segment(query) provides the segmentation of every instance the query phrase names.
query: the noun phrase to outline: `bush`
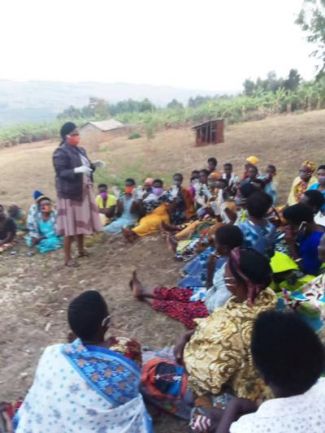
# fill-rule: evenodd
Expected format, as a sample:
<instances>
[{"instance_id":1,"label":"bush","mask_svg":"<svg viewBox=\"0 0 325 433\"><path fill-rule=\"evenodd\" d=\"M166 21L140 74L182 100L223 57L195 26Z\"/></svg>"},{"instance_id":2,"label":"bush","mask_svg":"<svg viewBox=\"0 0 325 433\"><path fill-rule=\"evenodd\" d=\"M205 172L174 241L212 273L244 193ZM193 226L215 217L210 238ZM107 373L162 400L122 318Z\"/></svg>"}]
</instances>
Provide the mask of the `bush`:
<instances>
[{"instance_id":1,"label":"bush","mask_svg":"<svg viewBox=\"0 0 325 433\"><path fill-rule=\"evenodd\" d=\"M134 132L130 134L128 138L130 140L137 139L141 138L141 134L138 132Z\"/></svg>"}]
</instances>

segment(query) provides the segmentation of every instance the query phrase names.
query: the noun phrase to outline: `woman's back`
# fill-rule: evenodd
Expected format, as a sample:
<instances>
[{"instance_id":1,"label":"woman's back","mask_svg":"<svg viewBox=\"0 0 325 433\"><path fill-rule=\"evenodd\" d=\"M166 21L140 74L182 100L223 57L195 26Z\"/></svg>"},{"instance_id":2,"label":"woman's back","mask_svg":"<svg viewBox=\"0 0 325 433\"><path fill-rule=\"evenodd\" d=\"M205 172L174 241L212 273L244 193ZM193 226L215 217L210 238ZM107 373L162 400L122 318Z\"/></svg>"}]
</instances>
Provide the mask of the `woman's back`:
<instances>
[{"instance_id":1,"label":"woman's back","mask_svg":"<svg viewBox=\"0 0 325 433\"><path fill-rule=\"evenodd\" d=\"M129 369L131 363L125 358L118 354L108 357L109 351L98 347L90 351L82 345L78 349L78 339L74 343L66 345L56 345L48 347L42 356L37 369L34 382L17 416L17 433L61 433L65 432L78 433L88 433L92 431L104 433L136 432L147 433L147 424L149 420L146 416L145 407L138 389L138 383L140 379L136 364ZM75 355L81 354L86 350L85 356L81 356L76 360Z\"/></svg>"}]
</instances>

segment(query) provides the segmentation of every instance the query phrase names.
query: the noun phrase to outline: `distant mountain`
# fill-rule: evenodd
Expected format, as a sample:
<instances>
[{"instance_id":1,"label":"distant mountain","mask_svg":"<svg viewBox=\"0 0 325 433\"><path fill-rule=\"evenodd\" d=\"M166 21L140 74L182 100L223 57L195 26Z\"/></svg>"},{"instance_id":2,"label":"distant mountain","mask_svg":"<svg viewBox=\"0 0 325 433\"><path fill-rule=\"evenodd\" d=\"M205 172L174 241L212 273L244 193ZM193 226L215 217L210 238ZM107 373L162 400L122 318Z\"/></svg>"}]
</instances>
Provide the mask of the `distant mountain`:
<instances>
[{"instance_id":1,"label":"distant mountain","mask_svg":"<svg viewBox=\"0 0 325 433\"><path fill-rule=\"evenodd\" d=\"M59 112L71 105L81 107L88 104L89 97L100 97L112 103L130 98L138 100L148 98L154 103L159 106L164 106L174 98L185 104L190 97L194 97L200 95L206 96L218 93L199 90L184 89L165 86L155 86L142 84L116 83L83 82L77 83L42 81L30 81L22 82L6 80L0 80L0 126L12 123L23 122L37 122L53 120Z\"/></svg>"}]
</instances>

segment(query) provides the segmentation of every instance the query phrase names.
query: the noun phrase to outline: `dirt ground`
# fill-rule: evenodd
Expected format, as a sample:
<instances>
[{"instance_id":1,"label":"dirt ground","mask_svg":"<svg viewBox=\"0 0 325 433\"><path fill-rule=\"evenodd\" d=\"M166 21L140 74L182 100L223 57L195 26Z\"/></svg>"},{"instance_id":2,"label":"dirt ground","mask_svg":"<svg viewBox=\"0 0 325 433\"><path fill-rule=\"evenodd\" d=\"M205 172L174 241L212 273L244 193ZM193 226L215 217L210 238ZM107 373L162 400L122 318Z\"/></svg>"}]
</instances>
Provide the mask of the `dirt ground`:
<instances>
[{"instance_id":1,"label":"dirt ground","mask_svg":"<svg viewBox=\"0 0 325 433\"><path fill-rule=\"evenodd\" d=\"M144 345L154 346L171 345L183 330L182 325L155 312L149 307L132 299L128 284L132 270L136 268L144 283L149 286L165 285L174 286L178 280L182 264L175 262L162 239L158 235L140 241L133 245L128 245L119 237L99 240L90 246L91 258L82 260L82 267L73 270L62 267L62 252L44 256L36 255L29 257L25 246L18 245L11 254L7 253L0 256L0 401L23 397L31 383L40 353L45 346L65 340L67 332L66 311L69 300L81 291L91 288L99 290L105 297L110 307L113 319L112 334L135 337ZM98 174L97 180L119 180L133 173L138 180L149 175L170 180L172 172L181 171L187 176L192 169L203 167L208 156L216 156L221 163L230 161L234 163L237 173L241 175L244 158L250 155L257 155L261 160L261 168L271 162L278 167L278 179L282 200L286 197L290 184L301 162L308 158L324 164L325 120L325 111L271 118L261 121L232 126L226 129L226 142L222 145L193 148L193 136L190 130L170 130L157 134L153 140L142 139L129 141L126 137L115 138L95 152L88 148L91 159L104 159L108 164L107 172ZM51 155L57 143L51 142L36 143L0 150L0 202L6 205L15 202L27 209L32 201L31 196L33 189L40 189L54 198L54 177L51 162ZM157 419L156 432L161 433L186 432L184 424L166 416Z\"/></svg>"}]
</instances>

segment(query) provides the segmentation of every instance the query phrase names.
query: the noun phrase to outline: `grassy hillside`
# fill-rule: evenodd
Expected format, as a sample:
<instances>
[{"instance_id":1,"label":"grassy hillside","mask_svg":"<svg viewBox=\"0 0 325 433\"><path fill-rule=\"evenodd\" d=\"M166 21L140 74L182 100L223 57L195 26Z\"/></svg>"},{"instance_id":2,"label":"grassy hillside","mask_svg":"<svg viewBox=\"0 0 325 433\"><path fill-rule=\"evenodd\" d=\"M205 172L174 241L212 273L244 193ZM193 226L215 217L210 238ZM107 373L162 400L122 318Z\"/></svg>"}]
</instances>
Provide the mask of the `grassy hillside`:
<instances>
[{"instance_id":1,"label":"grassy hillside","mask_svg":"<svg viewBox=\"0 0 325 433\"><path fill-rule=\"evenodd\" d=\"M2 297L0 305L1 364L0 375L0 401L8 401L24 396L30 385L41 352L45 346L64 341L67 333L66 310L69 300L83 289L96 288L106 297L112 316L111 334L137 338L142 344L154 347L172 345L184 330L182 325L155 311L145 304L133 301L128 284L132 270L137 269L140 277L147 286L176 286L182 264L175 262L160 235L143 239L132 246L117 238L90 247L91 256L77 269L63 268L63 251L44 256L36 255L29 258L25 246L17 246L15 255L3 254L0 261L0 281ZM325 110L303 114L270 118L257 122L233 125L226 129L226 140L224 144L195 148L193 135L190 129L169 130L158 134L151 142L145 139L129 140L125 137L120 137L103 144L99 151L94 152L90 143L84 143L91 157L107 160L108 168L96 175L97 180L108 180L118 184L127 176L133 176L140 180L148 175L161 176L168 182L175 171L182 171L187 179L191 169L203 167L208 156L216 156L220 162L233 161L237 173L241 174L245 157L254 154L261 158L261 168L271 162L277 165L281 197L285 200L292 180L302 160L307 158L324 163L325 121ZM1 172L0 203L9 204L15 202L26 208L32 203L32 191L37 188L55 198L54 179L51 157L58 141L46 141L0 150L0 168ZM162 416L156 421L155 433L184 433L188 431L184 423L167 416Z\"/></svg>"}]
</instances>

